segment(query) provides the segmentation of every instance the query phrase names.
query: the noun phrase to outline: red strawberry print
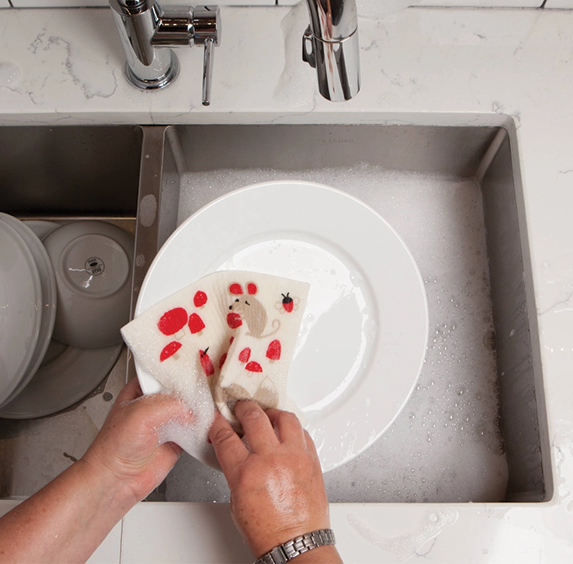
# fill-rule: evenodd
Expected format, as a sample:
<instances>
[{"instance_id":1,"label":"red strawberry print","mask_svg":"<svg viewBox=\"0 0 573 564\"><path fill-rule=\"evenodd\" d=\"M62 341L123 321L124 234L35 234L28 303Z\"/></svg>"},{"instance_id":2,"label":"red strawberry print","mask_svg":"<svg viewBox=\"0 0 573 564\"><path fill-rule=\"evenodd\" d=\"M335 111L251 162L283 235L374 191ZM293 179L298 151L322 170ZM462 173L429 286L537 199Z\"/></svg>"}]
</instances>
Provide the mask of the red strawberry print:
<instances>
[{"instance_id":1,"label":"red strawberry print","mask_svg":"<svg viewBox=\"0 0 573 564\"><path fill-rule=\"evenodd\" d=\"M229 344L232 344L234 340L234 336L231 336L229 342Z\"/></svg>"},{"instance_id":2,"label":"red strawberry print","mask_svg":"<svg viewBox=\"0 0 573 564\"><path fill-rule=\"evenodd\" d=\"M162 362L174 355L181 347L183 345L177 341L173 341L166 345L163 349L160 354L160 362Z\"/></svg>"},{"instance_id":3,"label":"red strawberry print","mask_svg":"<svg viewBox=\"0 0 573 564\"><path fill-rule=\"evenodd\" d=\"M232 329L236 329L242 325L242 320L239 314L234 312L230 312L227 316L227 322L228 326Z\"/></svg>"},{"instance_id":4,"label":"red strawberry print","mask_svg":"<svg viewBox=\"0 0 573 564\"><path fill-rule=\"evenodd\" d=\"M193 300L195 307L199 308L203 306L207 303L207 296L205 292L201 291L197 291L195 295Z\"/></svg>"},{"instance_id":5,"label":"red strawberry print","mask_svg":"<svg viewBox=\"0 0 573 564\"><path fill-rule=\"evenodd\" d=\"M257 293L258 290L256 284L255 284L251 282L247 284L247 291L249 295L253 295Z\"/></svg>"},{"instance_id":6,"label":"red strawberry print","mask_svg":"<svg viewBox=\"0 0 573 564\"><path fill-rule=\"evenodd\" d=\"M238 358L240 362L247 363L249 360L251 354L251 350L249 347L245 347L239 354Z\"/></svg>"},{"instance_id":7,"label":"red strawberry print","mask_svg":"<svg viewBox=\"0 0 573 564\"><path fill-rule=\"evenodd\" d=\"M163 314L158 323L158 329L165 335L169 336L175 334L183 328L187 322L188 316L186 310L183 308L179 307L170 310Z\"/></svg>"},{"instance_id":8,"label":"red strawberry print","mask_svg":"<svg viewBox=\"0 0 573 564\"><path fill-rule=\"evenodd\" d=\"M221 369L225 362L227 357L227 353L223 353L223 354L220 359L219 364L219 369Z\"/></svg>"},{"instance_id":9,"label":"red strawberry print","mask_svg":"<svg viewBox=\"0 0 573 564\"><path fill-rule=\"evenodd\" d=\"M290 297L288 291L287 294L281 294L283 297L282 304L285 311L289 313L293 311L293 309L294 303L292 298Z\"/></svg>"},{"instance_id":10,"label":"red strawberry print","mask_svg":"<svg viewBox=\"0 0 573 564\"><path fill-rule=\"evenodd\" d=\"M193 313L189 318L188 326L192 334L195 334L201 331L205 328L205 324L201 318L197 313Z\"/></svg>"},{"instance_id":11,"label":"red strawberry print","mask_svg":"<svg viewBox=\"0 0 573 564\"><path fill-rule=\"evenodd\" d=\"M214 375L214 367L212 362L210 358L207 353L209 346L204 351L200 350L200 359L201 365L207 377Z\"/></svg>"},{"instance_id":12,"label":"red strawberry print","mask_svg":"<svg viewBox=\"0 0 573 564\"><path fill-rule=\"evenodd\" d=\"M279 340L275 338L269 345L266 352L266 357L271 360L280 360L281 354L281 344Z\"/></svg>"},{"instance_id":13,"label":"red strawberry print","mask_svg":"<svg viewBox=\"0 0 573 564\"><path fill-rule=\"evenodd\" d=\"M254 361L250 361L245 367L247 371L260 373L263 372L262 368L260 364Z\"/></svg>"},{"instance_id":14,"label":"red strawberry print","mask_svg":"<svg viewBox=\"0 0 573 564\"><path fill-rule=\"evenodd\" d=\"M229 292L234 295L239 295L243 293L243 291L241 285L237 283L234 283L229 286Z\"/></svg>"}]
</instances>

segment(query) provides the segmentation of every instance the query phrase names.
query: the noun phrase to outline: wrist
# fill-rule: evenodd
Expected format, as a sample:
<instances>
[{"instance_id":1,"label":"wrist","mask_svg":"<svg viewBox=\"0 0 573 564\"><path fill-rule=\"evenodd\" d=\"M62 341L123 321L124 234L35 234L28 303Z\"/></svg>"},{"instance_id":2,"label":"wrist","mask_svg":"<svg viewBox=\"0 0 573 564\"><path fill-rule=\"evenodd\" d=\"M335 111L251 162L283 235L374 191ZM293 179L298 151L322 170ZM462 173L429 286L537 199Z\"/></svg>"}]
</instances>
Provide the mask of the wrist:
<instances>
[{"instance_id":1,"label":"wrist","mask_svg":"<svg viewBox=\"0 0 573 564\"><path fill-rule=\"evenodd\" d=\"M124 481L120 479L95 456L91 456L89 450L84 457L75 463L85 482L87 488L90 493L94 507L103 506L110 514L115 516L119 521L138 501L132 490Z\"/></svg>"},{"instance_id":2,"label":"wrist","mask_svg":"<svg viewBox=\"0 0 573 564\"><path fill-rule=\"evenodd\" d=\"M292 564L342 564L342 560L335 546L322 546L312 551L302 554L292 561Z\"/></svg>"},{"instance_id":3,"label":"wrist","mask_svg":"<svg viewBox=\"0 0 573 564\"><path fill-rule=\"evenodd\" d=\"M319 554L317 554L318 549L328 548L333 549L335 544L335 536L331 528L314 530L297 536L274 547L270 550L259 557L254 564L284 564L289 561L295 559L302 564L306 561L320 562L329 562L323 558L330 558L332 563L340 560L332 560L332 556L337 554L336 549L328 551L323 551ZM313 557L307 556L312 552ZM306 557L301 560L302 556Z\"/></svg>"}]
</instances>

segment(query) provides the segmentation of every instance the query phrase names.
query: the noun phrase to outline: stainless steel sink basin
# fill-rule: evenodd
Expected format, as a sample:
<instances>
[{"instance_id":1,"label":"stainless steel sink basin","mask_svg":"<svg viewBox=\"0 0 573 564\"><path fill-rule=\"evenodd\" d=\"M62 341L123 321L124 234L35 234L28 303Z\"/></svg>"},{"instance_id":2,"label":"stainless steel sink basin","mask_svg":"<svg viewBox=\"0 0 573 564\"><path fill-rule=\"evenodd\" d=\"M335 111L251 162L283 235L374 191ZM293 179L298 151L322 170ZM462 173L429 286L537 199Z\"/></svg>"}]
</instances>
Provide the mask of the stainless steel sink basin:
<instances>
[{"instance_id":1,"label":"stainless steel sink basin","mask_svg":"<svg viewBox=\"0 0 573 564\"><path fill-rule=\"evenodd\" d=\"M5 178L19 178L5 173L5 153L0 158L0 210L22 216L63 214L135 217L137 221L133 304L155 254L175 228L202 205L238 186L271 179L296 179L317 181L348 191L378 210L408 243L424 279L430 312L430 336L426 361L415 393L391 428L369 450L351 462L325 475L329 496L332 502L542 502L553 496L538 335L515 134L509 119L506 126L452 127L405 125L259 125L160 126L137 128L101 128L101 135L120 132L132 139L95 141L86 153L100 151L103 143L114 147L109 155L99 157L102 171L107 163L110 173L87 185L77 181L87 176L81 166L60 183L50 181L51 191L60 190L63 198L51 206L47 192L33 175L7 196ZM98 426L84 415L93 412L93 401L104 402L105 393L88 399L72 411L84 414L83 426L76 427L75 436L83 437L73 454L55 435L53 421L0 422L0 447L5 453L0 484L3 496L26 495L53 476L56 468L19 483L22 435L33 433L61 455L59 468L80 453ZM228 492L222 475L183 455L173 472L149 499L175 501L228 501ZM0 135L0 148L8 135L14 148L10 160L22 163L15 139L37 138L37 152L41 155L54 132L62 137L49 147L72 147L78 143L65 144L66 129L5 128ZM123 156L126 143L134 152L129 176ZM41 468L40 454L29 466ZM77 128L95 133L98 128ZM76 162L72 156L62 164Z\"/></svg>"},{"instance_id":2,"label":"stainless steel sink basin","mask_svg":"<svg viewBox=\"0 0 573 564\"><path fill-rule=\"evenodd\" d=\"M102 220L116 224L134 235L135 231L141 149L143 134L139 127L34 127L0 127L0 210L23 219L40 219L62 223L79 219ZM93 391L86 398L58 414L38 419L0 419L0 498L15 498L31 495L82 455L97 433L126 377L126 353L125 349L109 374L94 371ZM55 385L53 395L62 394Z\"/></svg>"}]
</instances>

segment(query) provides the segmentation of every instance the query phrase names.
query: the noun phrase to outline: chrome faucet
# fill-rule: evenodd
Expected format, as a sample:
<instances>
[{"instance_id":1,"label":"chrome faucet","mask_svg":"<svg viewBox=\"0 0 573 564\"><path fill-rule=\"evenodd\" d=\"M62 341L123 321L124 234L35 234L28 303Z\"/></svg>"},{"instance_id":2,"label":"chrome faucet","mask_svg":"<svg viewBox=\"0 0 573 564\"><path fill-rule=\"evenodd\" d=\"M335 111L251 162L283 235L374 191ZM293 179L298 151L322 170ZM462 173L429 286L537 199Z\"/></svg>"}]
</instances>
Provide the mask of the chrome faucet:
<instances>
[{"instance_id":1,"label":"chrome faucet","mask_svg":"<svg viewBox=\"0 0 573 564\"><path fill-rule=\"evenodd\" d=\"M188 46L192 43L204 46L203 80L202 103L206 106L210 105L213 62L213 47L219 43L220 33L220 17L219 8L215 6L185 7L170 6L164 9L154 0L109 0L126 56L126 77L132 85L145 90L159 89L168 85L177 77L179 70L178 58L169 47Z\"/></svg>"},{"instance_id":2,"label":"chrome faucet","mask_svg":"<svg viewBox=\"0 0 573 564\"><path fill-rule=\"evenodd\" d=\"M303 35L303 60L317 70L319 89L322 96L331 101L345 101L354 97L360 91L360 71L357 11L355 0L307 0L310 18L310 24Z\"/></svg>"}]
</instances>

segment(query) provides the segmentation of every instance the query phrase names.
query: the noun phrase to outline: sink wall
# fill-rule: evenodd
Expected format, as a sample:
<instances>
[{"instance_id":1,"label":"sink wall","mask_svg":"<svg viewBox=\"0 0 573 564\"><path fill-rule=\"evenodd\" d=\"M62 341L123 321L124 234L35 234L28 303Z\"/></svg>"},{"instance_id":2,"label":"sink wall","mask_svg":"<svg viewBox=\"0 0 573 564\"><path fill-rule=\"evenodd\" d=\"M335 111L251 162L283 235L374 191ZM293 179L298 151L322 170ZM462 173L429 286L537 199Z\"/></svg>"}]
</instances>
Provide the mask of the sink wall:
<instances>
[{"instance_id":1,"label":"sink wall","mask_svg":"<svg viewBox=\"0 0 573 564\"><path fill-rule=\"evenodd\" d=\"M14 215L39 216L105 216L134 217L136 212L142 137L142 131L139 127L125 126L63 127L0 127L0 210Z\"/></svg>"}]
</instances>

